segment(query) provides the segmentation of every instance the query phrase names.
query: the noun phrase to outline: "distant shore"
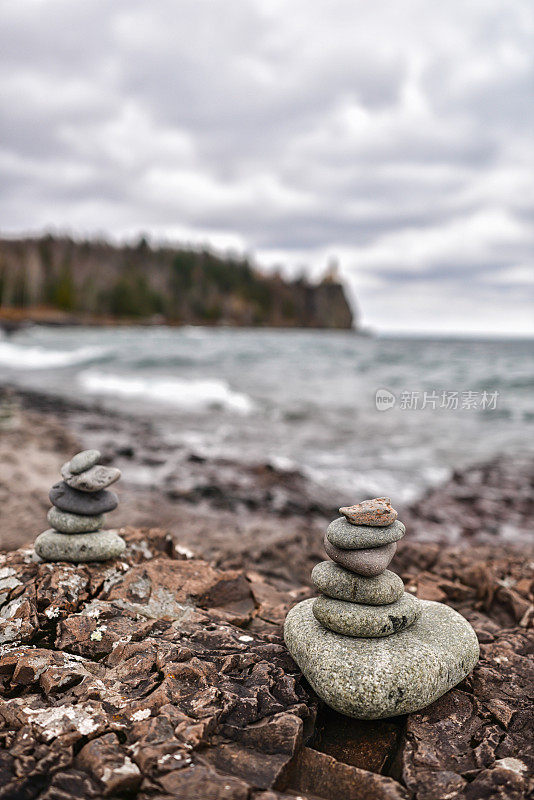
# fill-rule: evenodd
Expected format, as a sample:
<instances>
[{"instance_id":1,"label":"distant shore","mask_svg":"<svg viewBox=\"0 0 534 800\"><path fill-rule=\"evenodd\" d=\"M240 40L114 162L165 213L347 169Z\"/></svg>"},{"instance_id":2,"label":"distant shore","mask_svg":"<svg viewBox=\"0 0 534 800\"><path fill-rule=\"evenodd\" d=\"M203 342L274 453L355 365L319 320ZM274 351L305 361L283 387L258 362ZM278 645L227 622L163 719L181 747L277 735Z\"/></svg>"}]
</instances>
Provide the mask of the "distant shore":
<instances>
[{"instance_id":1,"label":"distant shore","mask_svg":"<svg viewBox=\"0 0 534 800\"><path fill-rule=\"evenodd\" d=\"M107 315L81 314L75 314L44 307L32 308L0 308L0 329L8 334L17 332L33 325L38 325L54 327L97 327L162 326L178 328L189 326L194 323L168 320L156 315L144 318L128 317L115 317ZM340 329L310 325L306 326L297 323L293 325L286 322L277 322L252 325L238 322L228 323L223 323L207 320L196 320L193 325L200 327L215 328L231 327L240 328L258 328L286 330L302 329L307 330L338 330ZM369 336L373 333L368 329L346 328L343 331L362 336Z\"/></svg>"},{"instance_id":2,"label":"distant shore","mask_svg":"<svg viewBox=\"0 0 534 800\"><path fill-rule=\"evenodd\" d=\"M350 329L357 326L357 321L335 267L329 267L319 282L311 281L303 276L293 279L283 276L281 271L263 272L246 257L236 257L207 248L196 249L185 246L152 247L143 238L134 245L118 246L95 240L78 241L70 238L45 235L18 239L0 239L0 312L6 319L34 319L51 324L78 324L115 324L117 320L144 322L154 320L174 324Z\"/></svg>"}]
</instances>

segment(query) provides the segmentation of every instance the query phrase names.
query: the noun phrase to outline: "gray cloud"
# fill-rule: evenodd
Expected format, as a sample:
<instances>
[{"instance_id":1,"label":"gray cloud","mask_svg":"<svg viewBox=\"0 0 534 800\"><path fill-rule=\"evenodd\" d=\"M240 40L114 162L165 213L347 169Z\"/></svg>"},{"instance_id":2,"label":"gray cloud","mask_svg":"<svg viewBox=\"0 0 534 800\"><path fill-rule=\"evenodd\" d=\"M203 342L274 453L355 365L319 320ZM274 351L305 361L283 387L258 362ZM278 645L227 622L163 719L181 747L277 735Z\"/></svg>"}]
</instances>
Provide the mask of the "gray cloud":
<instances>
[{"instance_id":1,"label":"gray cloud","mask_svg":"<svg viewBox=\"0 0 534 800\"><path fill-rule=\"evenodd\" d=\"M360 301L366 323L382 329L529 330L533 239L531 222L534 209L532 122L534 10L528 0L494 0L472 5L456 0L442 6L417 0L407 6L394 0L293 0L289 5L279 0L152 0L86 0L7 0L0 7L0 97L0 208L3 233L52 228L88 234L105 231L117 238L143 230L158 238L207 242L256 252L262 265L285 263L290 272L305 264L317 276L331 256L338 255L344 275Z\"/></svg>"}]
</instances>

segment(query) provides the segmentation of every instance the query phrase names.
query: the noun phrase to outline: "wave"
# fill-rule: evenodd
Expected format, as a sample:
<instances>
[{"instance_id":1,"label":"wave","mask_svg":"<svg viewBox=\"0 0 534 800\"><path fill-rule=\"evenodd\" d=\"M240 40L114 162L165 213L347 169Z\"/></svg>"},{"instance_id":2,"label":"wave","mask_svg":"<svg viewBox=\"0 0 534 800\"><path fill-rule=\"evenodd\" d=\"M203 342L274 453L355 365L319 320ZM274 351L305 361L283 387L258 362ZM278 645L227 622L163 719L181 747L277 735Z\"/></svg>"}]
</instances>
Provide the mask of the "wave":
<instances>
[{"instance_id":1,"label":"wave","mask_svg":"<svg viewBox=\"0 0 534 800\"><path fill-rule=\"evenodd\" d=\"M28 369L32 370L70 366L90 361L102 355L107 350L99 346L83 347L68 351L61 351L51 350L38 346L26 347L8 342L0 341L0 366L16 369Z\"/></svg>"},{"instance_id":2,"label":"wave","mask_svg":"<svg viewBox=\"0 0 534 800\"><path fill-rule=\"evenodd\" d=\"M86 392L96 394L105 394L158 402L179 407L191 411L206 410L216 408L220 408L244 414L250 413L254 407L253 401L245 394L235 391L224 381L216 379L207 379L191 380L175 378L152 378L148 379L130 376L121 376L93 371L86 371L78 374L78 381Z\"/></svg>"}]
</instances>

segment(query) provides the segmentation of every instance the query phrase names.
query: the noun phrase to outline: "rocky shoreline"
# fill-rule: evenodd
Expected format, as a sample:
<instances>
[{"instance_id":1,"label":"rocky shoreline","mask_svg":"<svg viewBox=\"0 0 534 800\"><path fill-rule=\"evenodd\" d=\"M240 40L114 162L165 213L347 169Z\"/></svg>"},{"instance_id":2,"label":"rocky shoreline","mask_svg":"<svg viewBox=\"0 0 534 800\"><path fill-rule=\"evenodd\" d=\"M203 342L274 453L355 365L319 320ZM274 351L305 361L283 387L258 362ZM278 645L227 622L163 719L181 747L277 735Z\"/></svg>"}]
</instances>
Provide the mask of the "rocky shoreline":
<instances>
[{"instance_id":1,"label":"rocky shoreline","mask_svg":"<svg viewBox=\"0 0 534 800\"><path fill-rule=\"evenodd\" d=\"M34 539L34 516L48 512L47 493L61 462L78 449L93 447L103 452L103 462L122 470L120 517L110 514L110 525L128 524L138 527L157 525L173 533L180 531L184 546L196 549L201 542L201 555L223 567L255 566L283 581L309 583L309 575L322 550L314 541L347 498L315 484L296 470L286 470L269 463L244 464L222 458L208 459L190 449L171 446L148 420L110 413L97 405L78 404L34 392L18 392L12 396L15 409L11 425L4 425L0 438L0 499L4 510L0 549L12 549ZM445 534L448 544L487 544L520 546L531 543L534 524L534 459L501 457L451 474L450 479L412 504L398 507L414 541L441 542Z\"/></svg>"},{"instance_id":2,"label":"rocky shoreline","mask_svg":"<svg viewBox=\"0 0 534 800\"><path fill-rule=\"evenodd\" d=\"M533 681L534 549L531 542L533 465L502 458L454 475L446 484L400 512L410 534L401 539L392 565L410 594L422 600L443 602L460 612L474 627L482 650L479 665L462 683L423 711L385 720L352 720L331 711L317 698L282 644L282 625L289 608L314 594L310 578L313 566L325 558L321 534L343 500L313 486L302 475L266 464L247 466L170 448L148 423L28 393L11 398L14 411L0 433L3 548L12 551L0 556L1 654L0 661L0 800L69 800L73 798L110 798L233 800L339 800L436 800L523 799L532 789L534 758L531 748ZM108 564L51 564L35 562L30 548L48 509L47 495L59 465L81 446L100 449L103 462L121 469L120 508L108 516L128 545L122 557Z\"/></svg>"},{"instance_id":3,"label":"rocky shoreline","mask_svg":"<svg viewBox=\"0 0 534 800\"><path fill-rule=\"evenodd\" d=\"M471 622L481 643L481 661L472 674L424 711L390 719L363 721L340 716L319 702L282 644L282 623L289 608L312 592L304 587L282 592L254 570L219 570L202 559L186 557L179 541L160 530L121 529L128 547L121 558L108 564L38 564L25 548L1 556L2 648L0 664L0 798L7 799L63 800L108 797L221 800L347 799L352 800L480 800L490 798L521 800L532 790L532 700L534 696L532 637L521 605L531 603L534 569L524 552L505 555L501 547L481 546L465 549L409 542L400 550L396 566L408 590L422 599L443 599Z\"/></svg>"}]
</instances>

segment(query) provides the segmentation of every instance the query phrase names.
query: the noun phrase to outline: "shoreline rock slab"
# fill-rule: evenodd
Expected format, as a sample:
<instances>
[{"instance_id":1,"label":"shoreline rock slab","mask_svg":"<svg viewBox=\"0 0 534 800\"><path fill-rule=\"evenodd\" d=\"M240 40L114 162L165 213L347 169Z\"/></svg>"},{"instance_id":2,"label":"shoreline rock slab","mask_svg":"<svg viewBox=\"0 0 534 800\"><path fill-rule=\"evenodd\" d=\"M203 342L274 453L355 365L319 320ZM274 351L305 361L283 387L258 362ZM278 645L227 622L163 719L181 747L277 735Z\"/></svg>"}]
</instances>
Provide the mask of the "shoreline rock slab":
<instances>
[{"instance_id":1,"label":"shoreline rock slab","mask_svg":"<svg viewBox=\"0 0 534 800\"><path fill-rule=\"evenodd\" d=\"M394 636L374 639L350 638L326 629L316 619L312 610L314 599L309 599L298 604L288 613L284 628L284 636L287 647L306 678L316 692L329 706L342 713L358 719L379 719L413 712L425 708L462 680L476 665L479 655L479 645L475 632L465 618L451 608L439 603L421 600L422 612L418 620L408 628Z\"/></svg>"},{"instance_id":2,"label":"shoreline rock slab","mask_svg":"<svg viewBox=\"0 0 534 800\"><path fill-rule=\"evenodd\" d=\"M340 600L371 605L384 605L393 603L401 598L404 593L404 584L401 578L391 570L386 570L378 576L368 577L357 575L338 564L332 561L322 561L314 567L311 574L311 579L318 590L325 595Z\"/></svg>"},{"instance_id":3,"label":"shoreline rock slab","mask_svg":"<svg viewBox=\"0 0 534 800\"><path fill-rule=\"evenodd\" d=\"M397 549L397 543L393 542L380 547L356 550L344 550L335 546L327 539L325 534L324 547L327 555L334 561L349 570L356 573L361 576L370 577L378 576L385 571L395 554Z\"/></svg>"},{"instance_id":4,"label":"shoreline rock slab","mask_svg":"<svg viewBox=\"0 0 534 800\"><path fill-rule=\"evenodd\" d=\"M105 489L121 478L121 473L119 469L112 467L108 467L101 465L96 465L79 474L72 474L68 468L70 461L62 465L61 472L62 478L70 487L86 493L91 493Z\"/></svg>"},{"instance_id":5,"label":"shoreline rock slab","mask_svg":"<svg viewBox=\"0 0 534 800\"><path fill-rule=\"evenodd\" d=\"M362 501L361 503L347 507L343 507L339 508L339 512L353 525L383 526L388 526L396 520L397 516L397 511L392 508L390 498L383 497Z\"/></svg>"},{"instance_id":6,"label":"shoreline rock slab","mask_svg":"<svg viewBox=\"0 0 534 800\"><path fill-rule=\"evenodd\" d=\"M383 546L400 540L405 534L405 526L399 519L384 527L374 527L366 525L358 525L350 523L345 517L339 517L332 521L328 527L326 535L331 544L342 549L356 550Z\"/></svg>"},{"instance_id":7,"label":"shoreline rock slab","mask_svg":"<svg viewBox=\"0 0 534 800\"><path fill-rule=\"evenodd\" d=\"M36 553L44 560L58 562L72 562L76 563L83 562L104 561L115 558L122 554L126 546L124 541L115 530L100 531L93 533L71 534L60 533L54 530L47 530L39 535L35 541L34 548Z\"/></svg>"},{"instance_id":8,"label":"shoreline rock slab","mask_svg":"<svg viewBox=\"0 0 534 800\"><path fill-rule=\"evenodd\" d=\"M65 512L53 506L48 512L47 519L52 528L57 531L66 534L88 533L98 531L103 527L104 521L104 515L82 515Z\"/></svg>"},{"instance_id":9,"label":"shoreline rock slab","mask_svg":"<svg viewBox=\"0 0 534 800\"><path fill-rule=\"evenodd\" d=\"M101 457L100 451L94 449L90 449L78 453L65 465L71 474L79 474L96 465Z\"/></svg>"},{"instance_id":10,"label":"shoreline rock slab","mask_svg":"<svg viewBox=\"0 0 534 800\"><path fill-rule=\"evenodd\" d=\"M371 638L390 636L407 628L415 622L421 614L422 608L419 600L409 593L404 593L401 599L385 606L367 605L334 599L323 595L315 599L312 608L315 618L323 625L333 631L350 637Z\"/></svg>"},{"instance_id":11,"label":"shoreline rock slab","mask_svg":"<svg viewBox=\"0 0 534 800\"><path fill-rule=\"evenodd\" d=\"M113 510L118 506L119 500L115 492L107 490L102 490L92 493L82 492L72 488L64 481L60 481L52 486L49 492L49 498L51 503L61 510L66 512L83 515L97 515L109 512Z\"/></svg>"}]
</instances>

